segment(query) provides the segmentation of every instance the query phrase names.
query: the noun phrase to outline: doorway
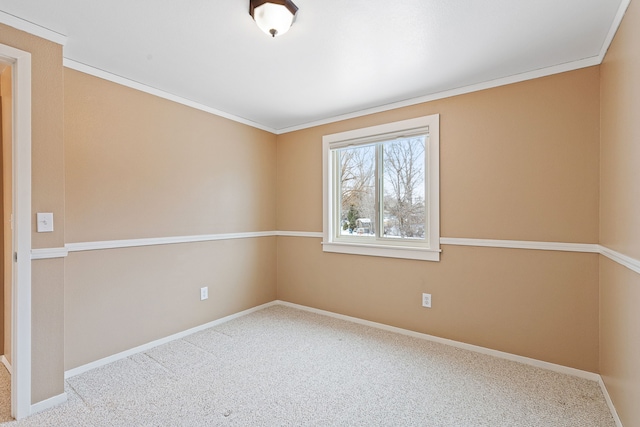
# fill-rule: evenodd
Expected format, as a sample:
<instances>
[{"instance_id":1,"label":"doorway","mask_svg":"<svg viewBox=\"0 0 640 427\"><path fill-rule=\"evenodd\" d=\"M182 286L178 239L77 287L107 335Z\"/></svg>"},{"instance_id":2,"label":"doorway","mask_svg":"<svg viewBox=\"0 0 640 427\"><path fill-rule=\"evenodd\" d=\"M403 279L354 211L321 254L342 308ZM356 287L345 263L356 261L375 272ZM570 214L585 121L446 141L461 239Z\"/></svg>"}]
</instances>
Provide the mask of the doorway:
<instances>
[{"instance_id":1,"label":"doorway","mask_svg":"<svg viewBox=\"0 0 640 427\"><path fill-rule=\"evenodd\" d=\"M2 226L3 234L3 278L4 286L3 297L4 321L2 338L4 356L1 361L11 368L11 415L18 420L31 414L31 55L27 52L0 44L0 67L2 71L0 83L3 90L2 112L3 122L2 161L3 193L2 202L3 222ZM8 95L10 99L3 99Z\"/></svg>"},{"instance_id":2,"label":"doorway","mask_svg":"<svg viewBox=\"0 0 640 427\"><path fill-rule=\"evenodd\" d=\"M0 61L0 217L0 356L0 360L7 371L1 371L0 380L0 422L11 420L11 323L13 271L13 235L11 225L11 217L13 213L12 200L12 163L11 158L12 138L12 101L13 97L12 78L13 70L11 64Z\"/></svg>"}]
</instances>

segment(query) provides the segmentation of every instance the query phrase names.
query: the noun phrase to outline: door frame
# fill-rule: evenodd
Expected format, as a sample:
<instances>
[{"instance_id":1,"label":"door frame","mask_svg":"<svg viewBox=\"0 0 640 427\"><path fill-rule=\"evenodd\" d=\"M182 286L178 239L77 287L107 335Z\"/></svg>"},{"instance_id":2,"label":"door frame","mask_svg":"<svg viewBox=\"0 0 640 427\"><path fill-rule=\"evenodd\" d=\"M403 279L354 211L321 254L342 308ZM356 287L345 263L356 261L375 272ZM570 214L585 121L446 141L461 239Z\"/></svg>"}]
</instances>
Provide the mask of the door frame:
<instances>
[{"instance_id":1,"label":"door frame","mask_svg":"<svg viewBox=\"0 0 640 427\"><path fill-rule=\"evenodd\" d=\"M31 107L31 53L0 44L0 59L12 65L12 108L13 136L12 140L13 184L12 194L13 204L13 254L12 307L11 312L12 322L11 353L12 357L11 394L11 413L14 418L20 419L30 415L31 411L31 279Z\"/></svg>"}]
</instances>

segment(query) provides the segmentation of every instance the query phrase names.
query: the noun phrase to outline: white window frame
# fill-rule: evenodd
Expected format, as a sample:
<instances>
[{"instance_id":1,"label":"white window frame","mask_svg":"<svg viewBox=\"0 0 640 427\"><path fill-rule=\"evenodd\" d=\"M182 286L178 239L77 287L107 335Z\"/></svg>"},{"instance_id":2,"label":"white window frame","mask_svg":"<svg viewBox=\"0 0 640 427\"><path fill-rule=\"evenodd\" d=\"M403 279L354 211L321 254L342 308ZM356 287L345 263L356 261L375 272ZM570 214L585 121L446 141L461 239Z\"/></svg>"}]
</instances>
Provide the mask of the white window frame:
<instances>
[{"instance_id":1,"label":"white window frame","mask_svg":"<svg viewBox=\"0 0 640 427\"><path fill-rule=\"evenodd\" d=\"M327 252L433 261L440 261L439 175L439 114L421 117L323 136L323 251ZM427 242L421 241L413 243L406 241L396 245L390 242L373 239L345 239L335 237L336 223L336 203L335 166L332 154L334 150L352 145L366 144L375 141L384 141L414 133L420 129L428 129L428 136L426 140L426 182L427 221L426 228Z\"/></svg>"}]
</instances>

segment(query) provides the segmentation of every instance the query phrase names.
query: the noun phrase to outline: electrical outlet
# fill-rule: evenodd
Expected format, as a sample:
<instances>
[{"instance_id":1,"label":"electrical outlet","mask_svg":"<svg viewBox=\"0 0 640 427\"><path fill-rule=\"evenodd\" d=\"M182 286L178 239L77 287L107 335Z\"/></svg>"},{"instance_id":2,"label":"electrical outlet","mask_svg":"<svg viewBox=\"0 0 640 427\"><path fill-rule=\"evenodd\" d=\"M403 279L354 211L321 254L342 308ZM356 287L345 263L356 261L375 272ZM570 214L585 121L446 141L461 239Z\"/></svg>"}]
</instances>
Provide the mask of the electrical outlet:
<instances>
[{"instance_id":1,"label":"electrical outlet","mask_svg":"<svg viewBox=\"0 0 640 427\"><path fill-rule=\"evenodd\" d=\"M201 300L205 300L208 299L208 287L202 287L200 290L200 298Z\"/></svg>"},{"instance_id":2,"label":"electrical outlet","mask_svg":"<svg viewBox=\"0 0 640 427\"><path fill-rule=\"evenodd\" d=\"M431 308L431 294L425 293L423 293L422 296L422 306L427 308Z\"/></svg>"}]
</instances>

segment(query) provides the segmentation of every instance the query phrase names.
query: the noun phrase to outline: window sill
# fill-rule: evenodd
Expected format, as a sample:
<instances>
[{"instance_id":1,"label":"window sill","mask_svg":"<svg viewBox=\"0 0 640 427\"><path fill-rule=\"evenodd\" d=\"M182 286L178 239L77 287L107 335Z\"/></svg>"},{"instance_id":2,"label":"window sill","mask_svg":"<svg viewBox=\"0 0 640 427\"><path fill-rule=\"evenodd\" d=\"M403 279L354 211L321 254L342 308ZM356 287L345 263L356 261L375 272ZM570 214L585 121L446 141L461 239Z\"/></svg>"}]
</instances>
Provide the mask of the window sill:
<instances>
[{"instance_id":1,"label":"window sill","mask_svg":"<svg viewBox=\"0 0 640 427\"><path fill-rule=\"evenodd\" d=\"M348 254L370 256L429 261L440 261L441 249L433 249L410 247L351 243L337 242L323 242L323 251L328 252Z\"/></svg>"}]
</instances>

